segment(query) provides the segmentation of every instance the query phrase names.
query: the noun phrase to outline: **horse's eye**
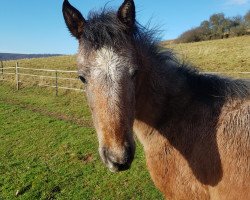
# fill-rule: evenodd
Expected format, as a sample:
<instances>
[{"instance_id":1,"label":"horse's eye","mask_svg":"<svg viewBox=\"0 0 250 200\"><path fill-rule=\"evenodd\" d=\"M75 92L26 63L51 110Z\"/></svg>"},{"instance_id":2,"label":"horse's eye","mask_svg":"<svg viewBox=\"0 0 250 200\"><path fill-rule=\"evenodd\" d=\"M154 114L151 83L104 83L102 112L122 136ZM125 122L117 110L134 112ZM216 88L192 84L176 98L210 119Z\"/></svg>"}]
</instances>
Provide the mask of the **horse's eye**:
<instances>
[{"instance_id":1,"label":"horse's eye","mask_svg":"<svg viewBox=\"0 0 250 200\"><path fill-rule=\"evenodd\" d=\"M140 70L134 70L132 74L132 79L133 79L138 75L138 71Z\"/></svg>"},{"instance_id":2,"label":"horse's eye","mask_svg":"<svg viewBox=\"0 0 250 200\"><path fill-rule=\"evenodd\" d=\"M87 83L87 82L84 76L79 76L79 78L84 84Z\"/></svg>"}]
</instances>

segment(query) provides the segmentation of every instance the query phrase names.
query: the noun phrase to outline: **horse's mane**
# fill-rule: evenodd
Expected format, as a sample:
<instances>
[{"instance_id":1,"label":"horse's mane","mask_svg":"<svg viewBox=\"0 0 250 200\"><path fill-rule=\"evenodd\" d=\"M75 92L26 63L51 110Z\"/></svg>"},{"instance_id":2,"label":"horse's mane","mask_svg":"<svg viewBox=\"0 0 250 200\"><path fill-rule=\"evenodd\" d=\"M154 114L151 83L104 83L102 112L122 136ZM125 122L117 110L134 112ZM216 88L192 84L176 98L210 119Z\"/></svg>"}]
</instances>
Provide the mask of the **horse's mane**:
<instances>
[{"instance_id":1,"label":"horse's mane","mask_svg":"<svg viewBox=\"0 0 250 200\"><path fill-rule=\"evenodd\" d=\"M226 100L224 99L239 98L244 98L249 97L250 93L250 89L246 82L242 80L238 79L233 79L221 76L214 75L210 74L205 74L200 72L192 66L188 64L184 63L185 64L180 64L178 70L180 75L185 76L188 84L191 90L195 94L198 99L201 98L210 98L221 99Z\"/></svg>"},{"instance_id":2,"label":"horse's mane","mask_svg":"<svg viewBox=\"0 0 250 200\"><path fill-rule=\"evenodd\" d=\"M156 60L160 64L166 64L170 61L175 63L174 67L179 68L175 70L180 76L184 76L192 92L199 98L215 97L216 98L231 98L235 97L244 98L250 95L249 87L241 80L234 80L227 78L206 74L202 74L192 66L186 63L182 63L176 58L174 53L169 49L162 48L159 44L160 40L157 36L158 31L155 29L151 29L143 26L136 22L132 32L132 38L138 51L142 54ZM92 48L98 49L104 46L110 47L118 49L123 49L123 48L131 38L126 31L126 27L121 23L117 17L116 12L109 9L102 9L97 12L90 12L87 23L84 28L83 40L88 41L88 45Z\"/></svg>"}]
</instances>

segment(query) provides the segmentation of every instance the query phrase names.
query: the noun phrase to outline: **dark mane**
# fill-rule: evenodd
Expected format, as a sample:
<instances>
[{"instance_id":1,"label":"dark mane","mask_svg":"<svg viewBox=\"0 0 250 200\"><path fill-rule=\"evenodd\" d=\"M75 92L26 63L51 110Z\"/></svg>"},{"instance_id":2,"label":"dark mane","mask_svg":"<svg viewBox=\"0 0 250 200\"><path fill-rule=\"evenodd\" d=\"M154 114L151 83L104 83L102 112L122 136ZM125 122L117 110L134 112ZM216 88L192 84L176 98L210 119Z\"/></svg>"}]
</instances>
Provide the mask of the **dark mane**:
<instances>
[{"instance_id":1,"label":"dark mane","mask_svg":"<svg viewBox=\"0 0 250 200\"><path fill-rule=\"evenodd\" d=\"M128 42L132 39L137 53L148 57L153 58L158 62L164 63L169 60L177 61L173 53L170 49L164 49L159 45L160 41L160 37L158 37L159 30L154 29L143 26L137 22L135 24L132 31L132 37L125 31L126 29L125 24L121 23L117 16L116 11L109 9L102 9L99 11L93 11L89 13L87 23L84 29L83 37L84 41L89 41L87 46L91 48L99 49L105 46L114 48L118 50L124 49Z\"/></svg>"},{"instance_id":2,"label":"dark mane","mask_svg":"<svg viewBox=\"0 0 250 200\"><path fill-rule=\"evenodd\" d=\"M181 64L178 69L180 75L185 76L188 84L192 91L198 99L199 98L212 99L210 98L218 99L222 99L222 100L234 98L244 98L248 97L250 93L249 89L247 85L243 80L237 79L236 80L225 77L209 74L205 74L200 72L193 67L187 64Z\"/></svg>"},{"instance_id":3,"label":"dark mane","mask_svg":"<svg viewBox=\"0 0 250 200\"><path fill-rule=\"evenodd\" d=\"M132 41L135 45L136 50L139 54L144 55L156 61L158 65L167 65L169 61L176 63L173 67L178 67L177 72L179 76L183 76L187 81L187 83L194 94L199 98L205 99L210 98L232 98L237 97L244 98L249 95L249 88L240 80L232 80L228 78L220 77L213 75L198 73L200 72L190 65L181 63L169 49L163 49L159 44L160 41L157 36L157 30L147 28L136 22L133 29L132 35ZM131 40L131 36L125 31L126 29L125 25L118 20L116 12L109 9L103 9L98 12L90 12L87 23L84 28L83 37L84 41L89 41L88 45L92 48L98 49L107 46L117 49L121 49Z\"/></svg>"},{"instance_id":4,"label":"dark mane","mask_svg":"<svg viewBox=\"0 0 250 200\"><path fill-rule=\"evenodd\" d=\"M89 45L97 49L102 48L100 47L106 46L117 47L122 45L127 42L128 38L128 36L124 31L126 27L121 23L117 17L115 12L109 9L102 9L101 11L97 12L90 12L88 18L87 23L84 28L83 38L85 41L89 41Z\"/></svg>"},{"instance_id":5,"label":"dark mane","mask_svg":"<svg viewBox=\"0 0 250 200\"><path fill-rule=\"evenodd\" d=\"M89 41L89 45L94 48L98 49L104 46L108 46L119 49L128 43L128 40L131 40L131 36L126 31L126 26L122 23L120 21L117 17L116 12L110 9L102 9L97 12L90 12L88 16L87 24L84 28L83 38L85 41ZM145 53L156 56L162 60L174 58L171 51L167 49L163 51L162 47L159 46L160 39L157 36L158 30L154 29L150 29L141 25L137 21L133 27L132 34L132 39L138 48Z\"/></svg>"}]
</instances>

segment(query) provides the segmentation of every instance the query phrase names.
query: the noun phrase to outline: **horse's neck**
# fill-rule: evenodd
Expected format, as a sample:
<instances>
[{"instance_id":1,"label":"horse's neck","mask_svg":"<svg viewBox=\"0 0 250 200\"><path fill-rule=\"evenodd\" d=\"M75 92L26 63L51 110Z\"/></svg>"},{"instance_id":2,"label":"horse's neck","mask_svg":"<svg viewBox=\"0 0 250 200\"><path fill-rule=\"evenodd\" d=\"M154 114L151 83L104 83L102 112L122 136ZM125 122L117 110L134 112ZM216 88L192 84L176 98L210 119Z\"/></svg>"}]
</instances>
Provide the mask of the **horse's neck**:
<instances>
[{"instance_id":1,"label":"horse's neck","mask_svg":"<svg viewBox=\"0 0 250 200\"><path fill-rule=\"evenodd\" d=\"M143 121L155 127L158 127L168 119L166 118L171 118L174 114L183 109L190 99L189 88L188 90L185 78L178 76L177 67L174 62L169 61L165 66L157 65L159 66L145 66L146 69L139 79L137 84L136 97L136 119Z\"/></svg>"},{"instance_id":2,"label":"horse's neck","mask_svg":"<svg viewBox=\"0 0 250 200\"><path fill-rule=\"evenodd\" d=\"M199 133L198 129L203 127L204 123L206 123L208 128L214 126L214 123L219 114L221 104L220 102L216 103L207 104L198 100L193 96L193 92L190 85L187 82L188 77L186 77L185 73L180 73L178 66L175 62L170 61L164 66L148 66L148 70L143 73L139 79L136 92L136 117L134 129L138 136L141 137L148 138L148 135L154 136L153 132L159 133L166 138L172 138L178 135L178 137L187 137L194 140L198 137L197 133ZM192 127L192 130L187 128L187 126ZM203 122L205 118L208 122Z\"/></svg>"},{"instance_id":3,"label":"horse's neck","mask_svg":"<svg viewBox=\"0 0 250 200\"><path fill-rule=\"evenodd\" d=\"M168 119L171 119L176 113L180 111L189 99L189 96L185 85L185 80L177 76L177 68L173 62L169 62L166 66L157 65L153 66L153 64L147 66L143 66L143 73L140 74L138 78L136 93L136 119L134 124L134 129L138 136L139 137L145 137L167 123ZM142 142L143 138L141 138Z\"/></svg>"}]
</instances>

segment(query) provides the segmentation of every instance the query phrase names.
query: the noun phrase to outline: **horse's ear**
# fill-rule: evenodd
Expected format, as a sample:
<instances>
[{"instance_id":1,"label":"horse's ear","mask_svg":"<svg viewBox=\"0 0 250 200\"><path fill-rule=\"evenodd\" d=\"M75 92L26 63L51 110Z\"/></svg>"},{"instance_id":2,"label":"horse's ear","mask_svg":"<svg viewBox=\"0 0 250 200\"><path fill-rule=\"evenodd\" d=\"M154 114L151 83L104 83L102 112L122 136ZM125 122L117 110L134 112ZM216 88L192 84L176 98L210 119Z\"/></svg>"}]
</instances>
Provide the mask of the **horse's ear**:
<instances>
[{"instance_id":1,"label":"horse's ear","mask_svg":"<svg viewBox=\"0 0 250 200\"><path fill-rule=\"evenodd\" d=\"M130 29L134 27L136 14L135 9L135 5L133 0L125 0L123 4L121 6L118 11L118 17L120 20L122 22Z\"/></svg>"},{"instance_id":2,"label":"horse's ear","mask_svg":"<svg viewBox=\"0 0 250 200\"><path fill-rule=\"evenodd\" d=\"M69 3L68 0L64 0L63 5L63 6L62 10L65 22L68 28L72 35L78 39L80 39L81 36L83 32L86 21L80 12Z\"/></svg>"}]
</instances>

